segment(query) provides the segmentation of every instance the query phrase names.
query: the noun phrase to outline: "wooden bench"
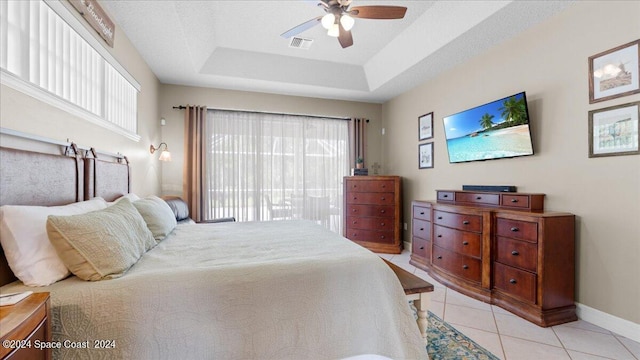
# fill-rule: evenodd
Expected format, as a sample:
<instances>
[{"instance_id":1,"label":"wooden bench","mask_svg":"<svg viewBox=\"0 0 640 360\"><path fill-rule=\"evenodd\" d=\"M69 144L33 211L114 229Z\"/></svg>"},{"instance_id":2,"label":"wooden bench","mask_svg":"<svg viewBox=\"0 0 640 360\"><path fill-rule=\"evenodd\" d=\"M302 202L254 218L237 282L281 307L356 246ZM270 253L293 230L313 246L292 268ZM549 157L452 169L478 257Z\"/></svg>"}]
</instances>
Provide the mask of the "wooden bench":
<instances>
[{"instance_id":1,"label":"wooden bench","mask_svg":"<svg viewBox=\"0 0 640 360\"><path fill-rule=\"evenodd\" d=\"M383 259L394 272L402 285L403 289L408 300L413 300L413 303L417 310L417 323L421 334L425 342L427 341L427 332L428 322L427 318L428 314L427 312L430 300L430 293L434 291L434 286L430 283L416 276L394 264L384 259Z\"/></svg>"}]
</instances>

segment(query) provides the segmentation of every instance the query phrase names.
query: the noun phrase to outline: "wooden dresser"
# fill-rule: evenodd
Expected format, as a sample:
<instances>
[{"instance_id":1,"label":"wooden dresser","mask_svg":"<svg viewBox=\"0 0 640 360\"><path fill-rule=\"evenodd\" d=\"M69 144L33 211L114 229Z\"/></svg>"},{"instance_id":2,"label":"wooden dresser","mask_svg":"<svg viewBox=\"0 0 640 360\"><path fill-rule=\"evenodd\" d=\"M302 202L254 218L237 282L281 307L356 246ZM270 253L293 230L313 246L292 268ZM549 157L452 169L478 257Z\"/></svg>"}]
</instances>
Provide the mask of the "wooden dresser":
<instances>
[{"instance_id":1,"label":"wooden dresser","mask_svg":"<svg viewBox=\"0 0 640 360\"><path fill-rule=\"evenodd\" d=\"M41 359L51 359L51 349L39 349L36 343L51 342L50 301L48 292L42 293L35 293L14 305L0 307L0 339L2 342L0 349L0 359L28 359L32 360Z\"/></svg>"},{"instance_id":2,"label":"wooden dresser","mask_svg":"<svg viewBox=\"0 0 640 360\"><path fill-rule=\"evenodd\" d=\"M412 253L410 263L428 272L433 278L454 289L477 299L497 305L538 325L545 327L576 320L574 299L575 273L574 215L568 213L544 212L544 194L498 193L438 190L437 201L413 201L412 206Z\"/></svg>"},{"instance_id":3,"label":"wooden dresser","mask_svg":"<svg viewBox=\"0 0 640 360\"><path fill-rule=\"evenodd\" d=\"M344 178L344 236L349 239L375 252L399 254L403 248L401 232L402 210L401 176L350 176Z\"/></svg>"}]
</instances>

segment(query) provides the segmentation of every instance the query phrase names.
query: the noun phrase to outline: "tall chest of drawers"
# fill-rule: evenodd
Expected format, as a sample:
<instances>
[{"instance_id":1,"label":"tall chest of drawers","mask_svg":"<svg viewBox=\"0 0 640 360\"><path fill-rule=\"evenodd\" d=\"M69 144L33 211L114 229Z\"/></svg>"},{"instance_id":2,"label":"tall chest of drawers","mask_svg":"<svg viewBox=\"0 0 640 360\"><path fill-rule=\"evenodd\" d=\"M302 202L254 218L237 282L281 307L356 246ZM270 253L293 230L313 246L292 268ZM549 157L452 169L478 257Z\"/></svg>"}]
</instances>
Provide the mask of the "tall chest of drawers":
<instances>
[{"instance_id":1,"label":"tall chest of drawers","mask_svg":"<svg viewBox=\"0 0 640 360\"><path fill-rule=\"evenodd\" d=\"M401 176L350 176L344 178L344 218L345 223L343 236L375 252L390 253L400 253L403 247L402 243L400 222L402 221L402 195Z\"/></svg>"},{"instance_id":2,"label":"tall chest of drawers","mask_svg":"<svg viewBox=\"0 0 640 360\"><path fill-rule=\"evenodd\" d=\"M540 326L549 326L576 320L574 300L575 275L574 214L543 211L543 194L503 193L478 193L459 191L438 191L438 201L414 201L411 264L428 271L435 279L456 290L483 301L495 304ZM429 209L431 229L429 236L419 231L426 220L416 214L416 209ZM420 240L425 236L431 239L426 242ZM420 249L422 245L430 246L430 249Z\"/></svg>"}]
</instances>

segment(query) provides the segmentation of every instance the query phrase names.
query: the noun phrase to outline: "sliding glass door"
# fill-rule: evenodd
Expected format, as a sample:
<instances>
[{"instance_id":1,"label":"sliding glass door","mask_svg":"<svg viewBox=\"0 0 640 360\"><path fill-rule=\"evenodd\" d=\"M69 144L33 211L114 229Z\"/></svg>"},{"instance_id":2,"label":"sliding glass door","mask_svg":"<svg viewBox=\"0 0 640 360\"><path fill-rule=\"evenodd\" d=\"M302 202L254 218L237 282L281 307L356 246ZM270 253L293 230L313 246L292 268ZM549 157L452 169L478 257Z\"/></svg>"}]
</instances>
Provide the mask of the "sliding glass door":
<instances>
[{"instance_id":1,"label":"sliding glass door","mask_svg":"<svg viewBox=\"0 0 640 360\"><path fill-rule=\"evenodd\" d=\"M204 169L205 184L204 205L206 219L233 216L239 221L250 221L304 219L313 220L336 232L342 233L342 178L349 174L348 149L348 121L336 119L291 115L217 110L208 110L205 141L207 151Z\"/></svg>"}]
</instances>

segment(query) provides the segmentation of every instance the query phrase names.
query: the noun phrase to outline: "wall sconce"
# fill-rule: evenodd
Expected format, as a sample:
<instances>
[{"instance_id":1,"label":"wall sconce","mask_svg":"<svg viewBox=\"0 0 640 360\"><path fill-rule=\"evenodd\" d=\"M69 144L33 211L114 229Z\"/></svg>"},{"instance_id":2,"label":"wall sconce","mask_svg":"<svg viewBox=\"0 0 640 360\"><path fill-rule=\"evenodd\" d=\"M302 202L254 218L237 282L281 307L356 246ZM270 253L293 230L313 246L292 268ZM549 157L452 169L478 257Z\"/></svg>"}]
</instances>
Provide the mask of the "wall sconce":
<instances>
[{"instance_id":1,"label":"wall sconce","mask_svg":"<svg viewBox=\"0 0 640 360\"><path fill-rule=\"evenodd\" d=\"M161 149L162 145L164 145L164 149L161 153L159 157L160 162L161 161L171 161L171 155L169 151L168 152L168 147L166 143L163 142L158 145L158 147L154 147L153 145L150 145L150 153L152 154L156 153L154 152Z\"/></svg>"}]
</instances>

